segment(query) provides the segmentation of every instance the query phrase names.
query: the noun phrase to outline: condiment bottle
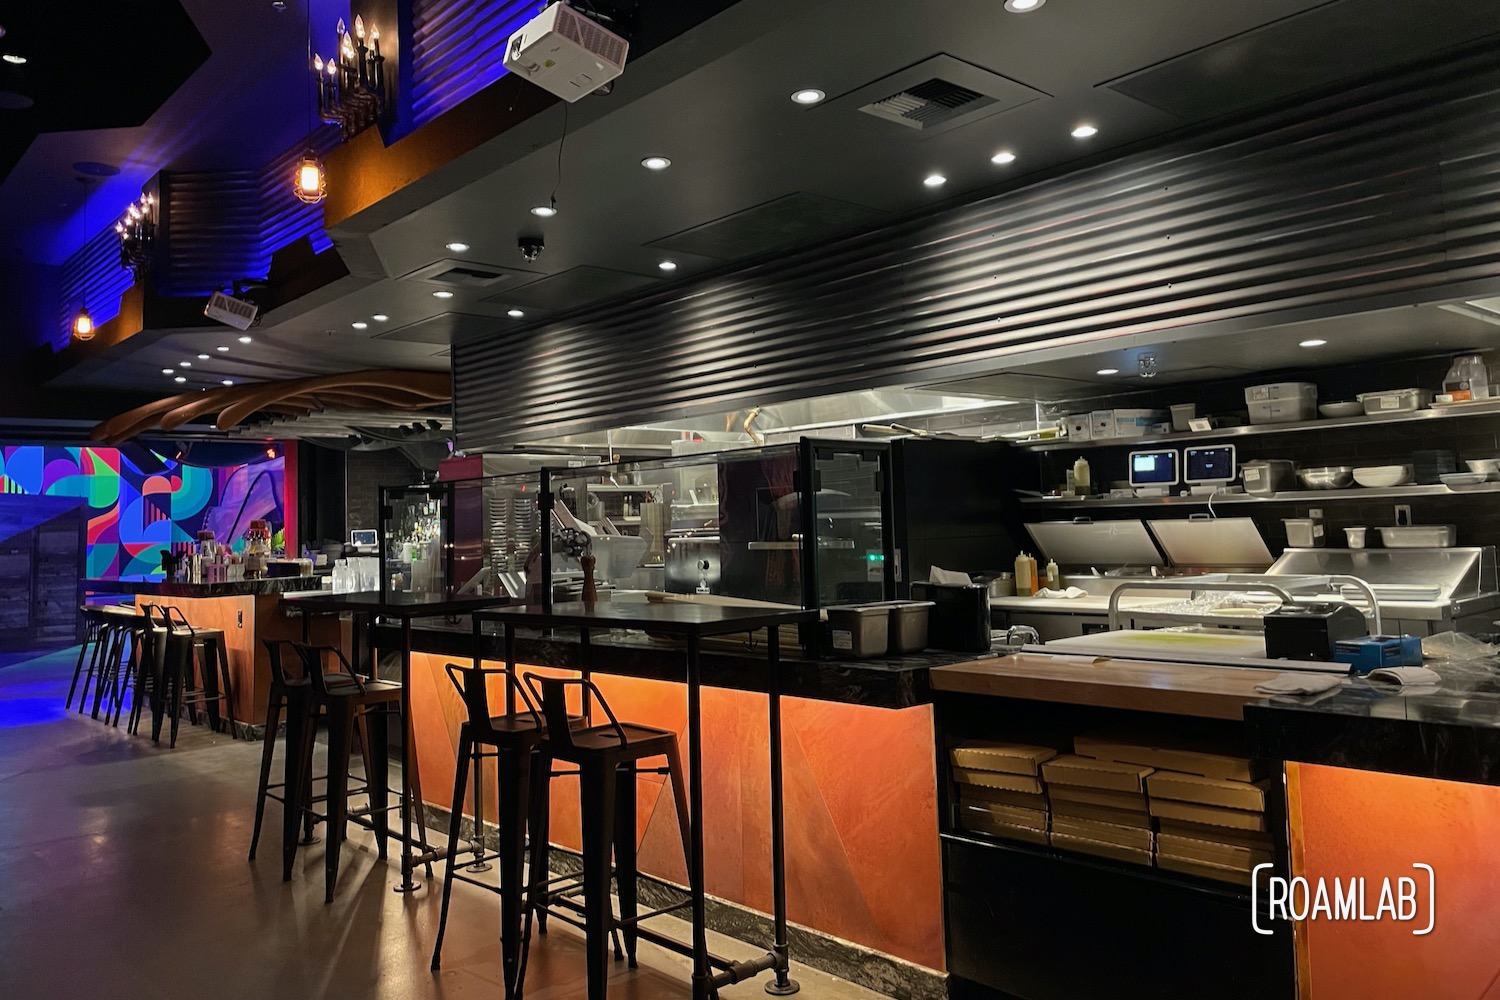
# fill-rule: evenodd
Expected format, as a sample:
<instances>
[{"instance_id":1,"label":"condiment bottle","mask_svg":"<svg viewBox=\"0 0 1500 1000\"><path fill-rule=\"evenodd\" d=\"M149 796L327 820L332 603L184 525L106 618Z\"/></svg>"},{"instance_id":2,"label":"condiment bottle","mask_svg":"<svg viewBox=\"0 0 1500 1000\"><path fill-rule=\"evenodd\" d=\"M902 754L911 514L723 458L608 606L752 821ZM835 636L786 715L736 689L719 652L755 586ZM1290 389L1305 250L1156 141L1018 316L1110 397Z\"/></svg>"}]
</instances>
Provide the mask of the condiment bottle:
<instances>
[{"instance_id":1,"label":"condiment bottle","mask_svg":"<svg viewBox=\"0 0 1500 1000\"><path fill-rule=\"evenodd\" d=\"M1018 555L1015 562L1015 591L1018 596L1031 596L1035 591L1033 583L1032 568L1033 562L1028 554L1023 552Z\"/></svg>"},{"instance_id":2,"label":"condiment bottle","mask_svg":"<svg viewBox=\"0 0 1500 1000\"><path fill-rule=\"evenodd\" d=\"M1039 579L1039 570L1038 561L1035 557L1028 554L1029 566L1030 588L1030 593L1033 597L1041 588L1041 582Z\"/></svg>"},{"instance_id":3,"label":"condiment bottle","mask_svg":"<svg viewBox=\"0 0 1500 1000\"><path fill-rule=\"evenodd\" d=\"M1046 569L1046 584L1049 589L1056 590L1061 590L1060 573L1059 567L1055 561L1049 559Z\"/></svg>"},{"instance_id":4,"label":"condiment bottle","mask_svg":"<svg viewBox=\"0 0 1500 1000\"><path fill-rule=\"evenodd\" d=\"M1090 465L1086 459L1080 456L1073 465L1073 482L1075 495L1086 496L1090 494L1091 476Z\"/></svg>"}]
</instances>

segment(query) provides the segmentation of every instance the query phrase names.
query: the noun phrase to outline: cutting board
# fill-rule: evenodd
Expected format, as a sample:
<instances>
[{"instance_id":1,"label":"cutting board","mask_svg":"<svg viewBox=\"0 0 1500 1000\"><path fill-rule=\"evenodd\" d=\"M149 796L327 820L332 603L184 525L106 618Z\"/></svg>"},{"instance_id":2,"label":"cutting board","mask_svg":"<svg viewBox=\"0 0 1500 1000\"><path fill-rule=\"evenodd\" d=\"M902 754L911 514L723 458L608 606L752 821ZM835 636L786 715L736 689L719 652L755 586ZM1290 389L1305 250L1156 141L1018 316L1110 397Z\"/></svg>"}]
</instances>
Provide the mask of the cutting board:
<instances>
[{"instance_id":1,"label":"cutting board","mask_svg":"<svg viewBox=\"0 0 1500 1000\"><path fill-rule=\"evenodd\" d=\"M1051 653L1067 653L1127 659L1139 659L1289 670L1301 669L1347 673L1347 666L1334 663L1267 659L1263 634L1236 630L1189 632L1162 630L1118 630L1050 641L1040 650Z\"/></svg>"}]
</instances>

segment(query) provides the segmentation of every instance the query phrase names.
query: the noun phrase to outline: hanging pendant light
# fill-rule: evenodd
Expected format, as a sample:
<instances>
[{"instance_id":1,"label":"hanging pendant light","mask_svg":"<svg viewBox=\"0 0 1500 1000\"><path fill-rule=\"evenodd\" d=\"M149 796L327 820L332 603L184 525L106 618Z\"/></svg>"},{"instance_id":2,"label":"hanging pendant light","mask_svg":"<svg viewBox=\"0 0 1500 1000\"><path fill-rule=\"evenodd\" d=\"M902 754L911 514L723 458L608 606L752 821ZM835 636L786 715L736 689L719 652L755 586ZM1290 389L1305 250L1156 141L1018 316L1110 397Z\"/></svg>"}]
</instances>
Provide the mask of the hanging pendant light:
<instances>
[{"instance_id":1,"label":"hanging pendant light","mask_svg":"<svg viewBox=\"0 0 1500 1000\"><path fill-rule=\"evenodd\" d=\"M83 342L91 341L95 337L96 328L92 317L86 306L82 306L75 315L72 325L72 335L74 339Z\"/></svg>"},{"instance_id":2,"label":"hanging pendant light","mask_svg":"<svg viewBox=\"0 0 1500 1000\"><path fill-rule=\"evenodd\" d=\"M314 149L309 148L296 166L294 177L294 191L299 200L308 204L316 204L324 200L326 193L327 178L324 166Z\"/></svg>"},{"instance_id":3,"label":"hanging pendant light","mask_svg":"<svg viewBox=\"0 0 1500 1000\"><path fill-rule=\"evenodd\" d=\"M96 332L96 326L85 300L80 306L72 321L71 332L73 339L83 342L92 341ZM92 232L88 223L89 190L92 179L87 176L80 176L76 179L84 186L83 204L84 238L83 246L86 248Z\"/></svg>"},{"instance_id":4,"label":"hanging pendant light","mask_svg":"<svg viewBox=\"0 0 1500 1000\"><path fill-rule=\"evenodd\" d=\"M324 165L314 147L310 146L294 168L293 187L296 198L307 204L318 204L326 198L327 175ZM307 55L309 66L316 72L320 67L321 59L312 51L311 26L311 5L309 1L306 14ZM312 110L313 92L309 90L307 100L309 141L313 139L313 123Z\"/></svg>"}]
</instances>

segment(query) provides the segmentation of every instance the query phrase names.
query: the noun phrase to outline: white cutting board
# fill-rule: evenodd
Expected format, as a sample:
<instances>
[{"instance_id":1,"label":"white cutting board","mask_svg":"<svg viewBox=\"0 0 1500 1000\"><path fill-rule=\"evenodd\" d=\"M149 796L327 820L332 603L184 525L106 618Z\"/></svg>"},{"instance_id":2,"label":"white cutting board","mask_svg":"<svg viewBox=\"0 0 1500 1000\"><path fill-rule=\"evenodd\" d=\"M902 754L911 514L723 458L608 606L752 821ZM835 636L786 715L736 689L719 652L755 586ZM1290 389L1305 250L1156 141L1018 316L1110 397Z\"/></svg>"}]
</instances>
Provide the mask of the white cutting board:
<instances>
[{"instance_id":1,"label":"white cutting board","mask_svg":"<svg viewBox=\"0 0 1500 1000\"><path fill-rule=\"evenodd\" d=\"M1047 652L1230 666L1285 670L1308 670L1347 673L1347 665L1309 661L1273 660L1266 657L1264 637L1260 633L1230 630L1219 632L1180 632L1165 630L1118 630L1050 641L1038 649Z\"/></svg>"}]
</instances>

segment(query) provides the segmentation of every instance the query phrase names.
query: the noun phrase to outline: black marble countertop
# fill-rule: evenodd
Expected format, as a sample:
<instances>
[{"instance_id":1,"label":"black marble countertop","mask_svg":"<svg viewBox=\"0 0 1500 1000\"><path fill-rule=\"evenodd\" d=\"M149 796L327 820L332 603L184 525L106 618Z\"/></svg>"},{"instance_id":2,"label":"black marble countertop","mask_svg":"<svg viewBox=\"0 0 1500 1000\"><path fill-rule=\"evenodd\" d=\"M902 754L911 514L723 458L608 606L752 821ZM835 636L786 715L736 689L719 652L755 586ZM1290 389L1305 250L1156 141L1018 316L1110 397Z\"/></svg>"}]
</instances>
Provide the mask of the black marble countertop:
<instances>
[{"instance_id":1,"label":"black marble countertop","mask_svg":"<svg viewBox=\"0 0 1500 1000\"><path fill-rule=\"evenodd\" d=\"M809 659L783 654L781 691L785 696L898 709L930 703L929 670L933 667L983 658L991 654L927 652L907 656L869 660ZM676 682L685 681L685 647L678 643L654 640L640 633L593 634L589 649L589 666L594 672ZM703 683L710 687L763 692L768 689L766 652L763 645L737 650L704 643L701 663ZM578 669L582 664L581 647L575 631L559 632L546 637L535 631L517 629L516 656L523 664ZM467 618L456 624L437 617L413 622L413 650L469 660L474 656L474 638ZM503 637L498 626L486 624L480 652L484 660L504 659ZM377 627L377 644L385 651L400 648L400 628L383 624Z\"/></svg>"},{"instance_id":2,"label":"black marble countertop","mask_svg":"<svg viewBox=\"0 0 1500 1000\"><path fill-rule=\"evenodd\" d=\"M159 580L105 580L93 579L82 581L84 593L107 594L125 594L185 598L207 598L241 596L274 595L320 590L322 577L295 577L198 584L170 582Z\"/></svg>"},{"instance_id":3,"label":"black marble countertop","mask_svg":"<svg viewBox=\"0 0 1500 1000\"><path fill-rule=\"evenodd\" d=\"M1422 688L1405 687L1359 678L1347 678L1339 688L1314 697L1278 696L1245 707L1244 713L1254 754L1269 758L1484 784L1500 784L1500 662L1490 664L1428 665L1443 677L1439 684Z\"/></svg>"}]
</instances>

